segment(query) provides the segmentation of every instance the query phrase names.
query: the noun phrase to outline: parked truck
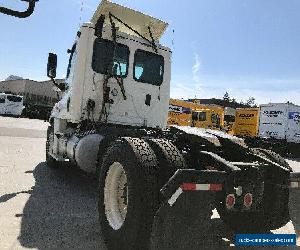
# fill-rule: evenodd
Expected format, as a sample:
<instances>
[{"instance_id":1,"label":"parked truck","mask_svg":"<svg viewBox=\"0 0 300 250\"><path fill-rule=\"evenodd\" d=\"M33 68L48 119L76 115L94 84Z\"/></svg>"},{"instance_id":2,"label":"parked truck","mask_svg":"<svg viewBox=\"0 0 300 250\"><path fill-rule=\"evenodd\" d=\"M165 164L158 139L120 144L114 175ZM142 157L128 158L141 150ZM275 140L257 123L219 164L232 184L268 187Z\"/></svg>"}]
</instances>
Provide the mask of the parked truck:
<instances>
[{"instance_id":1,"label":"parked truck","mask_svg":"<svg viewBox=\"0 0 300 250\"><path fill-rule=\"evenodd\" d=\"M169 104L168 125L190 126L194 127L214 129L220 129L224 127L224 108L216 105L204 105L187 101L172 99L170 99Z\"/></svg>"},{"instance_id":2,"label":"parked truck","mask_svg":"<svg viewBox=\"0 0 300 250\"><path fill-rule=\"evenodd\" d=\"M0 93L0 115L12 116L19 117L21 116L25 107L24 108L23 101L23 96L5 93Z\"/></svg>"},{"instance_id":3,"label":"parked truck","mask_svg":"<svg viewBox=\"0 0 300 250\"><path fill-rule=\"evenodd\" d=\"M237 136L250 137L257 137L258 133L259 123L259 112L260 112L259 108L237 108L236 110L235 121L233 125L232 134Z\"/></svg>"},{"instance_id":4,"label":"parked truck","mask_svg":"<svg viewBox=\"0 0 300 250\"><path fill-rule=\"evenodd\" d=\"M64 93L61 100L54 107L47 132L46 153L47 166L57 168L68 162L75 164L81 169L97 176L99 180L98 205L100 228L108 249L147 249L153 240L153 226L162 211L167 212L188 210L191 217L195 213L201 220L200 227L205 221L209 223L212 208L216 207L221 217L226 224L236 230L253 231L278 228L289 221L288 203L289 195L289 187L299 188L300 174L292 172L288 164L279 156L267 150L248 148L241 139L218 131L186 126L173 126L166 130L169 103L171 64L171 50L160 44L159 40L166 28L167 23L144 14L107 1L102 1L90 23L83 24L71 49L67 75L65 83L58 85L55 81L57 62L57 55L49 53L47 72L50 78ZM165 242L161 245L171 246L172 242ZM181 220L179 215L176 220Z\"/></svg>"}]
</instances>

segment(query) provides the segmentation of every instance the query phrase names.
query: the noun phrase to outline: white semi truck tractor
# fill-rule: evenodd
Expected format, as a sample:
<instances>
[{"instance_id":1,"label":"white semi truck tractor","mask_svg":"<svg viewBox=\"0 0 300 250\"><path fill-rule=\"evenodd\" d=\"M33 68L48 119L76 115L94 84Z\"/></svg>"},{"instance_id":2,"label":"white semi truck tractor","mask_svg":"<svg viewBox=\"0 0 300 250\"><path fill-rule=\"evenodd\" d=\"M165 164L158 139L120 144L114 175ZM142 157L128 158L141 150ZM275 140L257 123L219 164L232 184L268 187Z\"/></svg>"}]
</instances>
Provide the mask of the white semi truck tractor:
<instances>
[{"instance_id":1,"label":"white semi truck tractor","mask_svg":"<svg viewBox=\"0 0 300 250\"><path fill-rule=\"evenodd\" d=\"M286 162L278 156L263 150L248 148L241 139L216 131L197 128L175 126L166 129L170 90L171 50L158 42L167 27L166 23L144 14L107 1L102 1L90 22L82 25L71 49L69 63L65 83L57 84L55 80L57 63L57 55L49 53L47 72L54 83L63 93L62 98L53 108L47 135L46 158L48 167L58 168L66 162L72 162L84 171L96 175L99 180L98 202L100 228L108 249L148 249L153 238L153 226L161 211L171 212L177 209L188 209L193 212L202 220L210 221L211 209L216 207L223 221L233 229L238 230L275 229L289 222L288 202L289 196L289 188L299 188L299 173L293 173ZM165 243L168 247L172 246L170 242Z\"/></svg>"}]
</instances>

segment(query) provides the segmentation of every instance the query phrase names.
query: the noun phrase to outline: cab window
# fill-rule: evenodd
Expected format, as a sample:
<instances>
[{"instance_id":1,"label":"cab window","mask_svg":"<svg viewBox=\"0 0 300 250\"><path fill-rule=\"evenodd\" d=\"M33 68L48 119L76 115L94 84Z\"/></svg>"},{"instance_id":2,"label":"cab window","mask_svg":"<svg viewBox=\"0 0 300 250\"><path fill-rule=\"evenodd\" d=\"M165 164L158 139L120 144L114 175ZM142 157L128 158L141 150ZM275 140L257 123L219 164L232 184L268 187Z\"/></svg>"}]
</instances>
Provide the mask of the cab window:
<instances>
[{"instance_id":1,"label":"cab window","mask_svg":"<svg viewBox=\"0 0 300 250\"><path fill-rule=\"evenodd\" d=\"M5 103L5 97L0 97L0 103Z\"/></svg>"},{"instance_id":2,"label":"cab window","mask_svg":"<svg viewBox=\"0 0 300 250\"><path fill-rule=\"evenodd\" d=\"M128 73L129 52L129 48L126 45L117 43L114 52L114 43L109 40L97 38L94 44L94 49L92 63L92 67L94 71L98 73L105 74L111 73L115 67L116 71L115 73L119 76L126 77Z\"/></svg>"},{"instance_id":3,"label":"cab window","mask_svg":"<svg viewBox=\"0 0 300 250\"><path fill-rule=\"evenodd\" d=\"M193 120L200 121L206 121L206 112L193 112L192 117Z\"/></svg>"},{"instance_id":4,"label":"cab window","mask_svg":"<svg viewBox=\"0 0 300 250\"><path fill-rule=\"evenodd\" d=\"M134 79L139 82L152 84L153 85L159 86L161 85L163 81L164 67L164 60L163 56L150 52L141 50L138 49L135 53L134 60Z\"/></svg>"},{"instance_id":5,"label":"cab window","mask_svg":"<svg viewBox=\"0 0 300 250\"><path fill-rule=\"evenodd\" d=\"M198 119L198 113L197 112L193 112L192 115L192 119L193 121L197 121Z\"/></svg>"}]
</instances>

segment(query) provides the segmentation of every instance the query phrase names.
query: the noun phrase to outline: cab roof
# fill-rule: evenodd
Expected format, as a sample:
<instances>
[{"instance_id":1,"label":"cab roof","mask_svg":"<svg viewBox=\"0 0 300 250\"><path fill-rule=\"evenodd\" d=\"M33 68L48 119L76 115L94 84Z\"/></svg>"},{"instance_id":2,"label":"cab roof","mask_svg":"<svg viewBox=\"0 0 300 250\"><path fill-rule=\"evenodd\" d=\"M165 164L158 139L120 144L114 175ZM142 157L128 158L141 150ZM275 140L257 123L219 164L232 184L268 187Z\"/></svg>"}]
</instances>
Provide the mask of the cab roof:
<instances>
[{"instance_id":1,"label":"cab roof","mask_svg":"<svg viewBox=\"0 0 300 250\"><path fill-rule=\"evenodd\" d=\"M168 24L158 19L145 14L117 4L106 0L103 0L100 4L92 17L91 22L95 24L101 15L105 15L105 25L110 25L109 16L109 12L115 16L120 19L143 36L150 40L152 39L149 33L148 27L150 27L153 39L156 41L158 41L164 33ZM130 35L137 36L134 32L119 22L114 22L119 31Z\"/></svg>"}]
</instances>

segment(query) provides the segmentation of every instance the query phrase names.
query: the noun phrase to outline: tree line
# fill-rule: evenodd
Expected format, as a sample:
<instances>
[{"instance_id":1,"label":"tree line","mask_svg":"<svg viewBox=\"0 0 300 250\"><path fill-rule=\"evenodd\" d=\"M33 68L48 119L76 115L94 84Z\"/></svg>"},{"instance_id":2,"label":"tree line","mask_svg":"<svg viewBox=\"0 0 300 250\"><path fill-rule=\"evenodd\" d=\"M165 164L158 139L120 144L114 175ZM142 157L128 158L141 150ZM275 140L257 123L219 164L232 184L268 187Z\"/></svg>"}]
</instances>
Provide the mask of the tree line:
<instances>
[{"instance_id":1,"label":"tree line","mask_svg":"<svg viewBox=\"0 0 300 250\"><path fill-rule=\"evenodd\" d=\"M230 97L230 96L228 92L225 92L224 97L223 95L223 100L226 102L230 103L237 104L245 105L251 107L257 107L257 103L256 105L255 99L254 97L250 97L246 100L241 100L239 103L234 97Z\"/></svg>"}]
</instances>

